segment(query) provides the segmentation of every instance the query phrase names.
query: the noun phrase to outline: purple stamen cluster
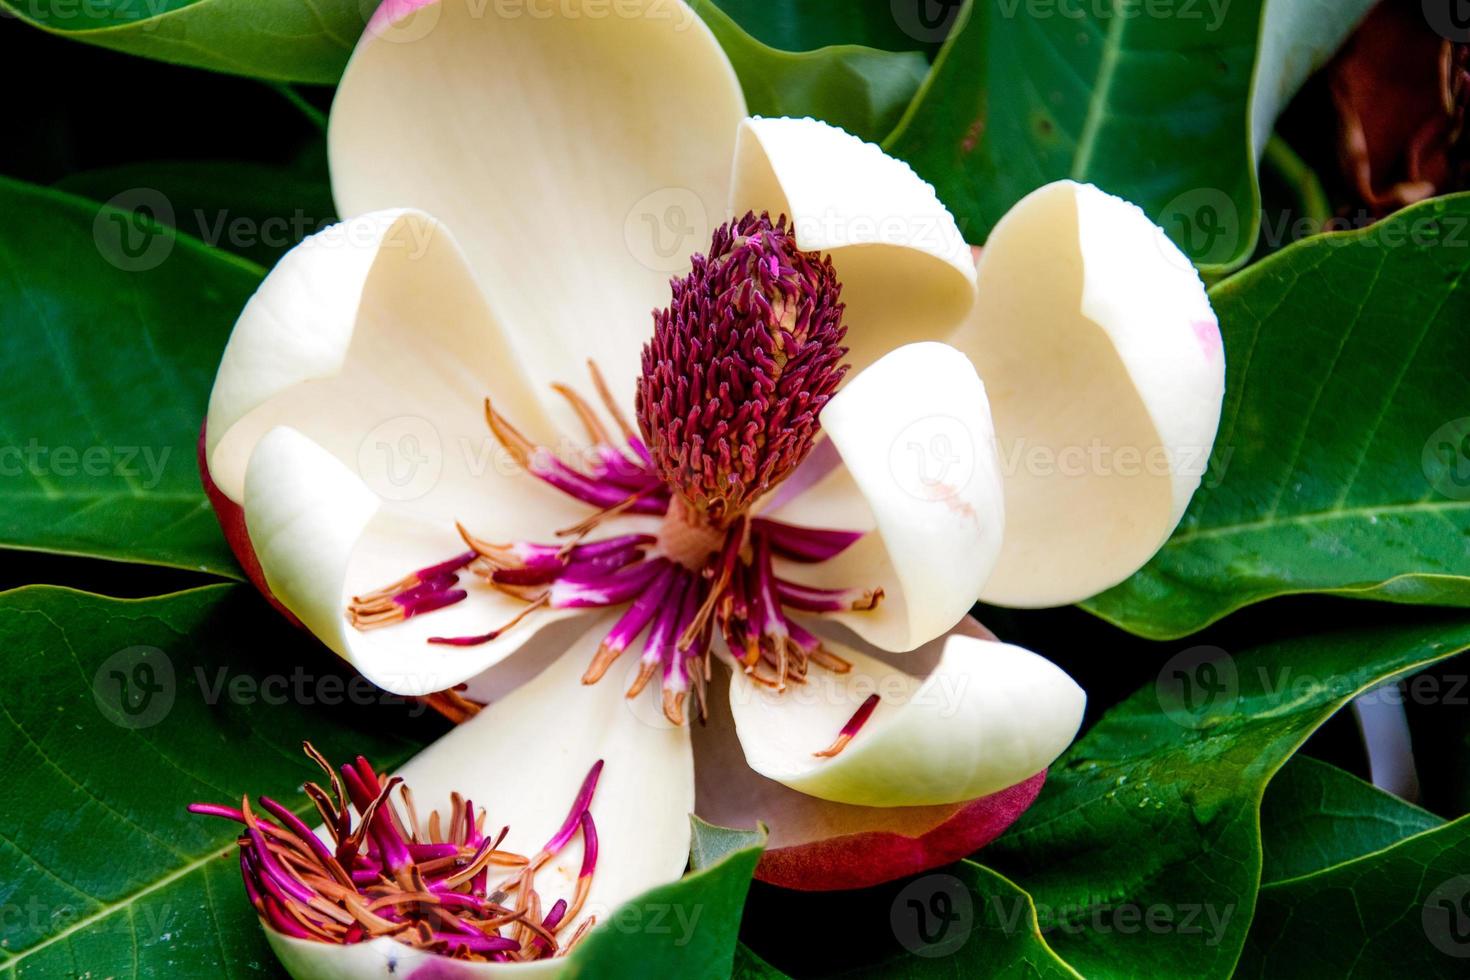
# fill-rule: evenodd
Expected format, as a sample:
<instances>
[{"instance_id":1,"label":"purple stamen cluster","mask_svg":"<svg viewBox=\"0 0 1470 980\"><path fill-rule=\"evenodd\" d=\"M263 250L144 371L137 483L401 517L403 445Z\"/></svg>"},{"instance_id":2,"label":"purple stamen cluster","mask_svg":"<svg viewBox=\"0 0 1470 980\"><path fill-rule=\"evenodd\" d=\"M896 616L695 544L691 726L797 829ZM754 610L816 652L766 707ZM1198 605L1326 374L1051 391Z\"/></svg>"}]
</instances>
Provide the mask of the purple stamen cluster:
<instances>
[{"instance_id":1,"label":"purple stamen cluster","mask_svg":"<svg viewBox=\"0 0 1470 980\"><path fill-rule=\"evenodd\" d=\"M751 214L716 230L707 256L694 256L692 272L673 282L670 307L654 314L654 336L644 349L636 403L638 425L662 480L715 526L725 526L791 472L809 454L819 429L819 413L835 392L846 370L841 287L829 257L800 250L783 214L774 224L767 213Z\"/></svg>"},{"instance_id":2,"label":"purple stamen cluster","mask_svg":"<svg viewBox=\"0 0 1470 980\"><path fill-rule=\"evenodd\" d=\"M535 856L527 857L501 849L508 827L492 837L483 833L487 812L455 793L446 826L437 810L421 825L410 790L397 777L383 781L362 756L337 771L308 743L304 750L329 776L330 794L315 782L304 785L333 842L329 847L292 811L267 797L259 797L260 816L246 796L239 809L217 804L192 803L190 812L230 819L246 828L237 842L246 893L264 923L285 936L336 944L353 944L385 936L428 951L464 960L506 962L542 959L566 953L595 922L590 916L569 936L562 935L584 906L599 852L590 806L603 765L600 760L590 769L561 828ZM572 899L559 899L545 910L534 886L535 873L580 834L583 842L583 862ZM397 789L404 812L392 798Z\"/></svg>"}]
</instances>

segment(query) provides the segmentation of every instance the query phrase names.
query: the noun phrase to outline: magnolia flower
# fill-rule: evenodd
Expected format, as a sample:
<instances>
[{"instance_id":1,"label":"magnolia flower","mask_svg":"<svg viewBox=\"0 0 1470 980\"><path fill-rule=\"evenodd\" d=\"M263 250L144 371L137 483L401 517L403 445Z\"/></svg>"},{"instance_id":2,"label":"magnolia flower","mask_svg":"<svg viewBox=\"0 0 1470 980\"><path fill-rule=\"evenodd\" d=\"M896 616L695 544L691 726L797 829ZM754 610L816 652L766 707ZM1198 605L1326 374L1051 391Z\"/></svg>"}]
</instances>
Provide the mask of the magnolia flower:
<instances>
[{"instance_id":1,"label":"magnolia flower","mask_svg":"<svg viewBox=\"0 0 1470 980\"><path fill-rule=\"evenodd\" d=\"M596 761L606 760L588 813L600 840L597 873L567 930L684 870L692 811L718 824L771 826L759 878L807 890L864 886L953 860L987 844L1027 806L1081 722L1084 693L1050 661L996 639L967 616L974 600L1029 607L1072 603L1123 580L1151 556L1181 519L1215 435L1223 389L1223 357L1214 316L1193 267L1137 208L1084 184L1052 183L1021 200L993 231L978 262L930 186L878 148L813 119L750 119L728 59L686 6L662 0L496 11L466 0L385 4L358 47L335 98L328 142L341 222L288 253L244 309L221 362L200 447L207 487L242 565L272 600L375 683L398 694L428 695L466 722L404 770L421 800L465 796L493 804L512 853L534 853ZM272 929L272 940L296 976L342 976L341 949ZM526 887L557 894L541 875L575 875L575 844Z\"/></svg>"}]
</instances>

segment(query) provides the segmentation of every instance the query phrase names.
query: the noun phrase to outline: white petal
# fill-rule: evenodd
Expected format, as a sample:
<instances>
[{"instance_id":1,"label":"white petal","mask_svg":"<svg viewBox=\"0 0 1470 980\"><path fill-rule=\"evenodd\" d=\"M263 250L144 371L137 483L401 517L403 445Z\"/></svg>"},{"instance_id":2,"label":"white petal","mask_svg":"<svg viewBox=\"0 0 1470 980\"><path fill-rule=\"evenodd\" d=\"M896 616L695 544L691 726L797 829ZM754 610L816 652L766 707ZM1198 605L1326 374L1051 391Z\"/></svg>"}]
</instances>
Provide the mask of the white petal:
<instances>
[{"instance_id":1,"label":"white petal","mask_svg":"<svg viewBox=\"0 0 1470 980\"><path fill-rule=\"evenodd\" d=\"M779 693L754 683L738 670L733 673L729 700L747 761L755 771L802 793L832 801L870 807L926 806L970 800L1015 785L1050 765L1073 740L1082 718L1086 694L1061 670L1046 659L1021 648L956 632L939 641L938 661L926 678L914 676L860 651L829 642L828 647L854 665L850 673L838 674L814 667L804 683ZM813 754L828 747L867 697L878 694L877 707L849 744L835 757L821 759ZM916 668L935 655L932 647L914 659Z\"/></svg>"},{"instance_id":2,"label":"white petal","mask_svg":"<svg viewBox=\"0 0 1470 980\"><path fill-rule=\"evenodd\" d=\"M970 355L988 386L1006 482L1006 546L983 596L987 601L1018 606L1050 606L1077 601L1118 583L1147 561L1177 525L1200 479L1213 445L1223 396L1224 364L1217 322L1200 279L1185 257L1137 207L1090 186L1063 181L1039 189L1018 203L997 225L978 260L979 297L973 318L949 340Z\"/></svg>"},{"instance_id":3,"label":"white petal","mask_svg":"<svg viewBox=\"0 0 1470 980\"><path fill-rule=\"evenodd\" d=\"M478 635L510 621L526 604L474 581L474 575L461 574L469 596L458 604L384 628L363 632L350 626L344 613L352 597L382 587L417 569L436 564L465 549L452 523L430 521L382 504L356 473L300 432L280 426L261 439L252 455L245 482L244 509L249 534L270 590L319 639L377 685L396 694L421 695L452 687L474 676L538 638L539 630L579 610L540 611L492 642L470 648L429 644L429 637Z\"/></svg>"},{"instance_id":4,"label":"white petal","mask_svg":"<svg viewBox=\"0 0 1470 980\"><path fill-rule=\"evenodd\" d=\"M580 0L488 6L481 0L442 0L405 14L363 38L341 82L332 109L329 144L334 195L344 216L397 205L420 207L447 220L461 237L479 279L514 327L516 348L539 381L553 380L587 356L596 357L618 395L631 403L640 347L651 332L650 309L669 303L668 276L686 267L689 254L707 247L714 224L722 221L736 128L746 109L733 69L708 29L681 0Z\"/></svg>"},{"instance_id":5,"label":"white petal","mask_svg":"<svg viewBox=\"0 0 1470 980\"><path fill-rule=\"evenodd\" d=\"M821 425L842 459L843 466L769 515L800 525L872 531L834 559L817 565L782 564L782 575L805 584L831 588L883 588L886 597L876 610L838 613L835 617L868 641L889 650L910 650L940 635L966 617L999 554L1004 521L1003 496L985 387L964 354L943 344L927 342L896 349L850 381L822 411Z\"/></svg>"},{"instance_id":6,"label":"white petal","mask_svg":"<svg viewBox=\"0 0 1470 980\"><path fill-rule=\"evenodd\" d=\"M942 338L963 320L974 302L975 277L971 253L955 223L930 186L902 162L838 128L812 119L752 118L741 124L730 205L736 215L751 210L786 214L792 219L800 248L830 253L843 287L851 362L859 371L893 348L913 341Z\"/></svg>"},{"instance_id":7,"label":"white petal","mask_svg":"<svg viewBox=\"0 0 1470 980\"><path fill-rule=\"evenodd\" d=\"M605 764L590 807L599 838L599 857L585 908L567 927L569 935L588 914L606 922L623 902L680 877L688 860L694 793L692 752L687 728L661 724L657 708L636 711L610 677L598 685L582 686L580 676L611 620L609 616L535 679L449 733L399 770L422 810L447 809L451 791L458 791L488 811L489 826L510 828L504 848L533 855L561 825L589 768L600 758ZM415 953L401 944L377 942L364 949L293 940L269 934L273 947L296 980L381 976L392 975L412 976L414 966L437 958ZM544 907L574 892L582 855L578 837L536 877ZM464 976L483 976L500 969L522 977L553 976L566 961L538 965L476 966Z\"/></svg>"}]
</instances>

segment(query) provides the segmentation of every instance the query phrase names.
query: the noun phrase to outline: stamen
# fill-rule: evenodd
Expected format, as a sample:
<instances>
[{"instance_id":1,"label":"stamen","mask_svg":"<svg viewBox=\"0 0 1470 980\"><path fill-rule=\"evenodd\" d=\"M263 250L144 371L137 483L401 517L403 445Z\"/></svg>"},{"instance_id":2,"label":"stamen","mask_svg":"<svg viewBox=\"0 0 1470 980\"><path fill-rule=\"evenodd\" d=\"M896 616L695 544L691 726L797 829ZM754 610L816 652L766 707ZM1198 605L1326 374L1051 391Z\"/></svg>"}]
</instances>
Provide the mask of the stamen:
<instances>
[{"instance_id":1,"label":"stamen","mask_svg":"<svg viewBox=\"0 0 1470 980\"><path fill-rule=\"evenodd\" d=\"M318 788L311 796L339 844L335 856L293 812L263 797L260 804L279 824L256 816L247 797L239 808L199 803L189 805L190 812L233 820L246 828L238 843L246 896L269 928L294 938L344 945L382 936L441 955L470 960L541 959L566 954L595 919L588 916L566 942L560 935L582 910L595 868L598 844L590 808L603 763L598 760L584 779L566 823L534 859L499 850L507 830L491 841L481 833L486 813L455 794L448 838L441 834L440 812L431 812L425 837L406 786L401 793L409 817L402 819L390 796L400 779L382 780L363 757L339 770L352 802L349 809L333 769L308 743L304 751L333 777L336 801ZM584 841L582 867L573 897L557 899L544 919L540 914L542 900L534 887L534 871L560 852L579 831ZM495 864L519 866L515 886L521 893L515 910L502 905L503 893L489 894L486 869Z\"/></svg>"},{"instance_id":2,"label":"stamen","mask_svg":"<svg viewBox=\"0 0 1470 980\"><path fill-rule=\"evenodd\" d=\"M844 726L832 744L826 749L813 753L815 757L824 758L834 757L841 752L869 719L880 700L879 695L875 693L868 696Z\"/></svg>"}]
</instances>

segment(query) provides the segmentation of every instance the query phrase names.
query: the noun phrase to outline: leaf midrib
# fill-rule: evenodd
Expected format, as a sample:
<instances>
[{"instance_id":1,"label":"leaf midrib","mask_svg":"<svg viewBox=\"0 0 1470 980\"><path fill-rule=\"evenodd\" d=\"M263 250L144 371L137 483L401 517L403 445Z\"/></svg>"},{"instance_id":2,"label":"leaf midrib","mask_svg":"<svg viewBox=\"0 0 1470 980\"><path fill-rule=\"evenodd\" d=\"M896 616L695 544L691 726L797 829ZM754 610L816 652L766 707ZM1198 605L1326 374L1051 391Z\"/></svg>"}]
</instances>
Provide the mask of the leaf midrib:
<instances>
[{"instance_id":1,"label":"leaf midrib","mask_svg":"<svg viewBox=\"0 0 1470 980\"><path fill-rule=\"evenodd\" d=\"M1325 522L1379 515L1395 516L1399 514L1421 512L1440 514L1444 512L1470 509L1470 501L1421 501L1404 504L1377 505L1316 511L1284 516L1278 516L1226 525L1218 525L1189 530L1175 535L1164 545L1165 549L1181 546L1197 540L1266 531L1282 525Z\"/></svg>"}]
</instances>

